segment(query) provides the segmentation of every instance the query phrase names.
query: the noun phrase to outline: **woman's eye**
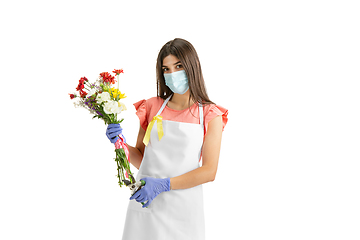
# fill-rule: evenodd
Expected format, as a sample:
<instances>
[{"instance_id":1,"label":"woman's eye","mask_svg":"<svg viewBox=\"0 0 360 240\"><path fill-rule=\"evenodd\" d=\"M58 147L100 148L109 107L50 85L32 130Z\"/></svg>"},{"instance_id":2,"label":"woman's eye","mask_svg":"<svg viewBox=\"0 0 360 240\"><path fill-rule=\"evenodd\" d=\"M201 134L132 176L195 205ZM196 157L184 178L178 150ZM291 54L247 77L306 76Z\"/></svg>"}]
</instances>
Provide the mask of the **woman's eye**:
<instances>
[{"instance_id":1,"label":"woman's eye","mask_svg":"<svg viewBox=\"0 0 360 240\"><path fill-rule=\"evenodd\" d=\"M165 72L169 70L167 68L163 68L163 72Z\"/></svg>"},{"instance_id":2,"label":"woman's eye","mask_svg":"<svg viewBox=\"0 0 360 240\"><path fill-rule=\"evenodd\" d=\"M179 68L183 68L183 66L182 65L178 65L175 67Z\"/></svg>"}]
</instances>

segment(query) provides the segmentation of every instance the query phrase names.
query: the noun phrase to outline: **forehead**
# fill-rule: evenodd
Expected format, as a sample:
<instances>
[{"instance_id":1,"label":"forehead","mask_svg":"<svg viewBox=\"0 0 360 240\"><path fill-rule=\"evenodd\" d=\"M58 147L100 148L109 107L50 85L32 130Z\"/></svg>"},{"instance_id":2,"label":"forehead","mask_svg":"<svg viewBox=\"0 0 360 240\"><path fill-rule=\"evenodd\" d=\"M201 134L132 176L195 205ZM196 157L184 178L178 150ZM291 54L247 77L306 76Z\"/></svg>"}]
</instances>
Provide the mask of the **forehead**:
<instances>
[{"instance_id":1,"label":"forehead","mask_svg":"<svg viewBox=\"0 0 360 240\"><path fill-rule=\"evenodd\" d=\"M169 55L167 56L163 59L163 63L162 65L164 66L168 66L173 65L179 62L180 60L175 56L173 55Z\"/></svg>"}]
</instances>

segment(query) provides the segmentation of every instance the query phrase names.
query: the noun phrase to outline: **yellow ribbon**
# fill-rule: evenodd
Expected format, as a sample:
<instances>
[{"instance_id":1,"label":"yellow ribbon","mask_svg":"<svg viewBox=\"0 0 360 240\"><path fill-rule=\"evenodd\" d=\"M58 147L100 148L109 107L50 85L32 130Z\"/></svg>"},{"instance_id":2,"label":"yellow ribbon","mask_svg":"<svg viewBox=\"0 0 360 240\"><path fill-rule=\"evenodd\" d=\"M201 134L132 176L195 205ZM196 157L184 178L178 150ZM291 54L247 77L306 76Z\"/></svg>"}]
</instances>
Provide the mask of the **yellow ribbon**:
<instances>
[{"instance_id":1,"label":"yellow ribbon","mask_svg":"<svg viewBox=\"0 0 360 240\"><path fill-rule=\"evenodd\" d=\"M150 137L151 131L156 120L157 124L157 129L159 140L160 141L164 134L163 129L162 120L162 116L158 115L156 116L154 116L152 120L149 124L146 131L145 135L143 139L143 143L147 146L150 140Z\"/></svg>"}]
</instances>

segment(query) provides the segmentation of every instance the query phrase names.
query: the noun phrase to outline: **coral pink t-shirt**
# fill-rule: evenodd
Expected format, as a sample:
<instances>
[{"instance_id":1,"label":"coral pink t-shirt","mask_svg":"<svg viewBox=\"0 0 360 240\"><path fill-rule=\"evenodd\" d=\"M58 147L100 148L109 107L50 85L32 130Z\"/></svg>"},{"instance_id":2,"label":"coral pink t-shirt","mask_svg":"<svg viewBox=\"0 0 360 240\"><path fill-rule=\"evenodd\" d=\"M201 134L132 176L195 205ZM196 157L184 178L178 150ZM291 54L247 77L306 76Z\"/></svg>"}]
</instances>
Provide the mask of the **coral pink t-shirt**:
<instances>
[{"instance_id":1,"label":"coral pink t-shirt","mask_svg":"<svg viewBox=\"0 0 360 240\"><path fill-rule=\"evenodd\" d=\"M159 110L164 102L162 98L158 97L154 97L147 100L142 100L134 104L137 111L136 113L140 120L140 124L145 131L149 123ZM163 118L163 120L167 120L181 122L200 124L199 115L199 108L197 104L193 104L190 108L191 109L187 108L183 110L175 110L170 108L166 106L161 114L160 114ZM228 110L218 105L213 104L203 105L204 122L205 128L205 135L209 123L212 119L220 115L222 116L223 130L228 120L227 116L228 114Z\"/></svg>"}]
</instances>

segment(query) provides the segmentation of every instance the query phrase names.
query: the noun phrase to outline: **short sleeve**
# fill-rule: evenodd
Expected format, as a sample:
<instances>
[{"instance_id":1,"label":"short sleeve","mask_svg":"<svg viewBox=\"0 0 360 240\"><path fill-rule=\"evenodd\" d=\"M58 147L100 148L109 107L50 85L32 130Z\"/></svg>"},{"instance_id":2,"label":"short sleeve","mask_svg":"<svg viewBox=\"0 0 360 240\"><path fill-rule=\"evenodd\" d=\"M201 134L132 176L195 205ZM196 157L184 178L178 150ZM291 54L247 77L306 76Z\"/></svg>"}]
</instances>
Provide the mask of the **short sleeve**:
<instances>
[{"instance_id":1,"label":"short sleeve","mask_svg":"<svg viewBox=\"0 0 360 240\"><path fill-rule=\"evenodd\" d=\"M206 133L208 125L209 122L214 118L221 115L222 117L222 129L224 130L225 127L228 121L228 110L218 105L212 104L208 106L207 112L205 109L205 115L204 119L205 127L205 133Z\"/></svg>"},{"instance_id":2,"label":"short sleeve","mask_svg":"<svg viewBox=\"0 0 360 240\"><path fill-rule=\"evenodd\" d=\"M136 110L136 114L138 117L139 118L141 127L142 127L145 131L148 125L147 110L146 104L146 100L142 100L133 104L134 105Z\"/></svg>"}]
</instances>

